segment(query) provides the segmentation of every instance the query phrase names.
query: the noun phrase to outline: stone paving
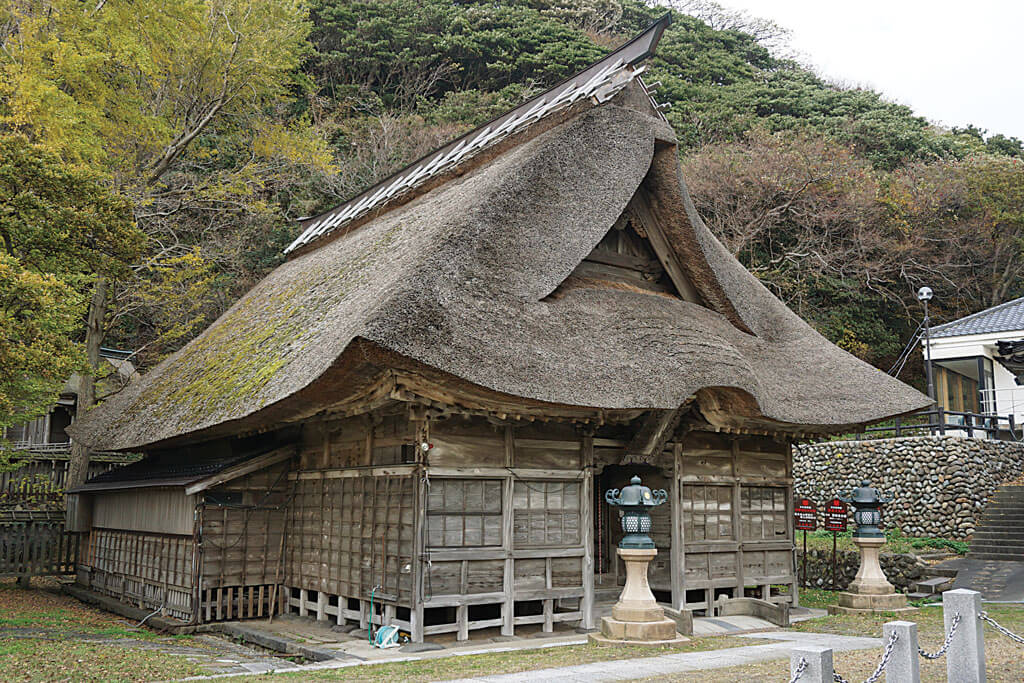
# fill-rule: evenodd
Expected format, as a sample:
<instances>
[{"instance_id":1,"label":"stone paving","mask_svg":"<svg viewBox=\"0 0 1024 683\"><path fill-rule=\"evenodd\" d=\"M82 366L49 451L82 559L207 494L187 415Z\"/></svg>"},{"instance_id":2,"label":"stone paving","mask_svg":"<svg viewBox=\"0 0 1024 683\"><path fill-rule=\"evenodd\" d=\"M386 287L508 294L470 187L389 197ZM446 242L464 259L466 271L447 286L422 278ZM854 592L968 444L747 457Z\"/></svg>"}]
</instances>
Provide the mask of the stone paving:
<instances>
[{"instance_id":1,"label":"stone paving","mask_svg":"<svg viewBox=\"0 0 1024 683\"><path fill-rule=\"evenodd\" d=\"M780 660L780 678L788 675L790 650L798 646L814 646L831 648L835 651L844 651L877 648L881 646L881 639L824 634L778 632L743 635L738 637L775 640L779 642L711 651L673 654L654 657L595 663L517 673L462 679L449 683L536 683L614 681L627 681L663 675L725 668L776 659Z\"/></svg>"}]
</instances>

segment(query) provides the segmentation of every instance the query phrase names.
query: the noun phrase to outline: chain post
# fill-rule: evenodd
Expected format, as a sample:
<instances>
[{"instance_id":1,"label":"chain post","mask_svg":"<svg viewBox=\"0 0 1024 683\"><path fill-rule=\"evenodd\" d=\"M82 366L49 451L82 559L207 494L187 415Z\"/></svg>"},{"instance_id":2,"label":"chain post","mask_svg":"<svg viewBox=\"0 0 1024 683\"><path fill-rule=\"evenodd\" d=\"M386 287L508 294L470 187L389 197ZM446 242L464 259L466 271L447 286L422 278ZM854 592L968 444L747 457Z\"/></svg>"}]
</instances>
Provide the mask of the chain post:
<instances>
[{"instance_id":1,"label":"chain post","mask_svg":"<svg viewBox=\"0 0 1024 683\"><path fill-rule=\"evenodd\" d=\"M791 651L790 668L791 676L790 683L833 683L834 670L833 665L833 652L831 648L812 646L805 646Z\"/></svg>"},{"instance_id":2,"label":"chain post","mask_svg":"<svg viewBox=\"0 0 1024 683\"><path fill-rule=\"evenodd\" d=\"M918 658L918 628L916 623L907 621L895 621L883 624L883 636L889 639L896 638L891 658L885 667L886 682L911 683L920 683L920 666Z\"/></svg>"},{"instance_id":3,"label":"chain post","mask_svg":"<svg viewBox=\"0 0 1024 683\"><path fill-rule=\"evenodd\" d=\"M943 592L944 627L947 633L953 632L946 652L947 680L965 683L982 683L986 682L983 623L980 618L981 611L981 593L964 589L955 589Z\"/></svg>"}]
</instances>

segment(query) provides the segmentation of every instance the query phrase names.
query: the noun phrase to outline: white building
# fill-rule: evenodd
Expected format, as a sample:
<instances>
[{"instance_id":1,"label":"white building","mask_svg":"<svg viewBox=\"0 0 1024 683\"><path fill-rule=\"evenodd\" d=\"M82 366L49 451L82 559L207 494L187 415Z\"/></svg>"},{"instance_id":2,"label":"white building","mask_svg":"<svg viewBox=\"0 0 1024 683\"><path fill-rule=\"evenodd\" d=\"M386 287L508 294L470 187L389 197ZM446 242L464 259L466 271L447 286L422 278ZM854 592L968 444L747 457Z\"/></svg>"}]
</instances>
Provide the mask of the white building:
<instances>
[{"instance_id":1,"label":"white building","mask_svg":"<svg viewBox=\"0 0 1024 683\"><path fill-rule=\"evenodd\" d=\"M1024 298L1019 298L931 329L931 351L937 405L953 414L947 422L959 424L972 419L955 413L968 413L1000 416L999 426L1002 431L1008 429L1011 415L1019 437L1024 419L1024 351ZM922 353L927 352L922 338Z\"/></svg>"}]
</instances>

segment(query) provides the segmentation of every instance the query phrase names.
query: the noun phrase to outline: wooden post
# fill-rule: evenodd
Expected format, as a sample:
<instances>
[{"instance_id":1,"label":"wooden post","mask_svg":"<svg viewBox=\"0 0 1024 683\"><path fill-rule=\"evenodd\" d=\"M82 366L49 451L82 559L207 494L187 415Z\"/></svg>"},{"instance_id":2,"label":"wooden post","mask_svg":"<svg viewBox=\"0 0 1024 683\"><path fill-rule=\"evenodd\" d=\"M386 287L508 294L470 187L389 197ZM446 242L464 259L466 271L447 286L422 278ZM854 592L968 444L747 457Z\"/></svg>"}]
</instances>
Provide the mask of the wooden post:
<instances>
[{"instance_id":1,"label":"wooden post","mask_svg":"<svg viewBox=\"0 0 1024 683\"><path fill-rule=\"evenodd\" d=\"M671 595L672 607L677 610L683 609L685 601L685 590L683 576L685 559L682 522L682 507L681 502L682 488L681 483L682 471L682 442L674 442L673 447L673 473L670 492L671 534L670 561L671 583Z\"/></svg>"},{"instance_id":2,"label":"wooden post","mask_svg":"<svg viewBox=\"0 0 1024 683\"><path fill-rule=\"evenodd\" d=\"M786 503L787 528L788 538L795 542L794 501L792 481L793 476L792 465L792 442L787 442L786 465L787 490ZM791 555L792 569L794 579L791 585L791 590L792 596L791 605L795 607L799 606L799 590L798 586L799 582L796 578L795 551L795 546Z\"/></svg>"},{"instance_id":3,"label":"wooden post","mask_svg":"<svg viewBox=\"0 0 1024 683\"><path fill-rule=\"evenodd\" d=\"M502 618L501 635L506 636L514 636L514 560L512 556L513 546L513 517L514 513L513 504L514 481L511 474L504 478L503 486L502 517L503 530L502 537L502 544L505 554L503 584L504 602L502 606ZM512 467L514 463L514 436L513 429L510 425L505 427L505 467Z\"/></svg>"},{"instance_id":4,"label":"wooden post","mask_svg":"<svg viewBox=\"0 0 1024 683\"><path fill-rule=\"evenodd\" d=\"M593 435L584 435L581 445L581 458L584 470L584 476L581 493L582 525L584 552L582 569L583 585L583 596L581 600L581 620L579 625L581 629L595 629L594 608L594 535L593 510L595 497L593 491L594 454L593 443Z\"/></svg>"},{"instance_id":5,"label":"wooden post","mask_svg":"<svg viewBox=\"0 0 1024 683\"><path fill-rule=\"evenodd\" d=\"M732 525L734 537L737 542L736 561L736 589L733 596L740 598L745 597L745 583L743 549L742 523L740 506L741 502L741 486L739 482L739 438L734 438L731 444L733 485L732 498ZM766 601L771 596L761 596Z\"/></svg>"},{"instance_id":6,"label":"wooden post","mask_svg":"<svg viewBox=\"0 0 1024 683\"><path fill-rule=\"evenodd\" d=\"M427 563L427 545L425 520L426 514L426 465L421 462L414 471L415 509L413 552L414 557L413 566L413 588L412 603L410 609L410 620L411 640L416 643L423 642L424 636L423 630L424 624L425 579L424 573L429 570ZM422 451L417 447L418 458L422 458Z\"/></svg>"}]
</instances>

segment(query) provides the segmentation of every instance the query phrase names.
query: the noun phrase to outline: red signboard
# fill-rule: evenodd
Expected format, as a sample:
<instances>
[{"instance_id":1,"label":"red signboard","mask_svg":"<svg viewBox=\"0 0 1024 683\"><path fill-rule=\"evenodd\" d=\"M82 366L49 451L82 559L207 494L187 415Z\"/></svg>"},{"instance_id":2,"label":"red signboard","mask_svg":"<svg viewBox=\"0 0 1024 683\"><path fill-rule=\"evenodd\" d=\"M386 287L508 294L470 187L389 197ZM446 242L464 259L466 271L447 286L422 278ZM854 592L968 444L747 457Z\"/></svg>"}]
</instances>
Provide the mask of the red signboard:
<instances>
[{"instance_id":1,"label":"red signboard","mask_svg":"<svg viewBox=\"0 0 1024 683\"><path fill-rule=\"evenodd\" d=\"M848 515L847 505L837 498L833 498L828 504L825 510L824 517L824 525L827 531L844 532L847 530Z\"/></svg>"},{"instance_id":2,"label":"red signboard","mask_svg":"<svg viewBox=\"0 0 1024 683\"><path fill-rule=\"evenodd\" d=\"M817 507L810 499L802 498L797 503L794 508L795 522L795 530L814 531L817 527Z\"/></svg>"}]
</instances>

